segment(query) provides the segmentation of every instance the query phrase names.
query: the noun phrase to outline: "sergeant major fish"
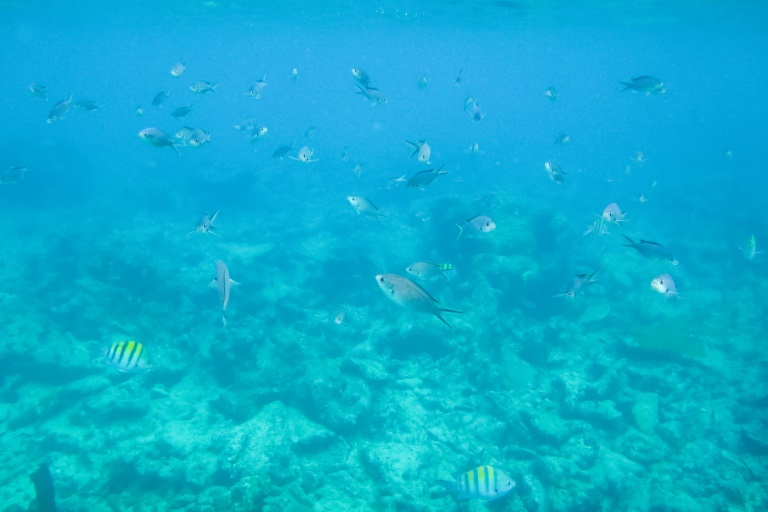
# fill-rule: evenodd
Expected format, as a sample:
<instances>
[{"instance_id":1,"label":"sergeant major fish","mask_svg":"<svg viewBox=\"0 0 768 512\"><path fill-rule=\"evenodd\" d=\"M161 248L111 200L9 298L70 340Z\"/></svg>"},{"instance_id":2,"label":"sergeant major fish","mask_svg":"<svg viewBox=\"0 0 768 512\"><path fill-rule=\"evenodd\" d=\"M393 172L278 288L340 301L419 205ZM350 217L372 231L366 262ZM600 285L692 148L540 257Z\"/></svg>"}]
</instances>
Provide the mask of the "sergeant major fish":
<instances>
[{"instance_id":1,"label":"sergeant major fish","mask_svg":"<svg viewBox=\"0 0 768 512\"><path fill-rule=\"evenodd\" d=\"M481 233L490 233L496 229L496 225L492 219L484 215L479 215L466 220L464 225L455 224L460 229L457 241L462 235L467 228L472 232Z\"/></svg>"},{"instance_id":2,"label":"sergeant major fish","mask_svg":"<svg viewBox=\"0 0 768 512\"><path fill-rule=\"evenodd\" d=\"M195 129L191 135L188 141L190 146L195 147L200 147L206 144L211 142L211 134L206 132L201 129Z\"/></svg>"},{"instance_id":3,"label":"sergeant major fish","mask_svg":"<svg viewBox=\"0 0 768 512\"><path fill-rule=\"evenodd\" d=\"M47 101L47 91L48 93L47 87L41 84L37 83L31 83L28 87L29 92L36 97L41 98Z\"/></svg>"},{"instance_id":4,"label":"sergeant major fish","mask_svg":"<svg viewBox=\"0 0 768 512\"><path fill-rule=\"evenodd\" d=\"M447 326L451 327L446 320L442 317L442 313L449 312L461 314L462 312L439 307L439 302L423 288L409 279L405 277L395 274L380 274L375 277L378 285L384 294L392 301L410 311L435 315Z\"/></svg>"},{"instance_id":5,"label":"sergeant major fish","mask_svg":"<svg viewBox=\"0 0 768 512\"><path fill-rule=\"evenodd\" d=\"M186 106L182 106L175 109L171 114L174 118L180 119L186 116L194 110L193 105L188 105Z\"/></svg>"},{"instance_id":6,"label":"sergeant major fish","mask_svg":"<svg viewBox=\"0 0 768 512\"><path fill-rule=\"evenodd\" d=\"M460 500L478 499L484 501L491 501L501 498L509 493L516 485L514 481L502 471L498 470L491 466L480 466L474 469L458 475L454 481L438 481L436 482L445 488L445 493L453 494Z\"/></svg>"},{"instance_id":7,"label":"sergeant major fish","mask_svg":"<svg viewBox=\"0 0 768 512\"><path fill-rule=\"evenodd\" d=\"M351 72L359 84L366 88L370 87L370 78L368 74L364 70L357 68L352 68Z\"/></svg>"},{"instance_id":8,"label":"sergeant major fish","mask_svg":"<svg viewBox=\"0 0 768 512\"><path fill-rule=\"evenodd\" d=\"M179 77L185 72L186 68L184 63L176 63L171 67L169 71L172 76L177 78Z\"/></svg>"},{"instance_id":9,"label":"sergeant major fish","mask_svg":"<svg viewBox=\"0 0 768 512\"><path fill-rule=\"evenodd\" d=\"M157 92L153 98L152 105L156 107L160 107L170 95L170 90L165 90L163 91Z\"/></svg>"},{"instance_id":10,"label":"sergeant major fish","mask_svg":"<svg viewBox=\"0 0 768 512\"><path fill-rule=\"evenodd\" d=\"M117 368L119 371L127 373L134 373L148 370L151 366L150 360L147 352L142 343L134 341L119 341L112 344L106 355L105 360L107 365Z\"/></svg>"}]
</instances>

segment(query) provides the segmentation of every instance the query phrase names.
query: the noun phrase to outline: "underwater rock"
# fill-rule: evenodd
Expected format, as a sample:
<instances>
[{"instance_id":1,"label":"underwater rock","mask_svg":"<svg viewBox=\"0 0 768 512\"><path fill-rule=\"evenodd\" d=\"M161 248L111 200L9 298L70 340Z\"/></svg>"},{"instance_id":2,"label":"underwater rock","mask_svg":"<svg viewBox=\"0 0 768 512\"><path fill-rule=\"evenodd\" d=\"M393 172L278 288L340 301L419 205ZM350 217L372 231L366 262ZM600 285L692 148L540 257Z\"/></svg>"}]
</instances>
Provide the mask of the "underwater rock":
<instances>
[{"instance_id":1,"label":"underwater rock","mask_svg":"<svg viewBox=\"0 0 768 512\"><path fill-rule=\"evenodd\" d=\"M642 393L637 398L632 407L632 412L637 428L642 432L649 435L653 434L658 423L658 404L659 398L657 394L653 393Z\"/></svg>"},{"instance_id":2,"label":"underwater rock","mask_svg":"<svg viewBox=\"0 0 768 512\"><path fill-rule=\"evenodd\" d=\"M534 433L543 438L541 441L558 446L560 445L573 434L577 427L565 421L554 411L544 411L538 413L527 411L520 411L529 428L534 431Z\"/></svg>"},{"instance_id":3,"label":"underwater rock","mask_svg":"<svg viewBox=\"0 0 768 512\"><path fill-rule=\"evenodd\" d=\"M741 441L742 447L755 454L764 456L768 455L768 427L765 422L757 418L741 426Z\"/></svg>"},{"instance_id":4,"label":"underwater rock","mask_svg":"<svg viewBox=\"0 0 768 512\"><path fill-rule=\"evenodd\" d=\"M664 460L669 451L668 447L658 438L630 428L627 433L618 440L614 447L621 453L630 459L641 463L647 466L653 463Z\"/></svg>"},{"instance_id":5,"label":"underwater rock","mask_svg":"<svg viewBox=\"0 0 768 512\"><path fill-rule=\"evenodd\" d=\"M390 377L385 366L380 362L368 359L362 359L348 358L343 361L341 365L341 370L351 375L361 377L373 383L387 381Z\"/></svg>"},{"instance_id":6,"label":"underwater rock","mask_svg":"<svg viewBox=\"0 0 768 512\"><path fill-rule=\"evenodd\" d=\"M525 474L522 478L519 487L517 491L525 507L528 512L550 512L550 504L546 489L542 483L534 476L530 474Z\"/></svg>"},{"instance_id":7,"label":"underwater rock","mask_svg":"<svg viewBox=\"0 0 768 512\"><path fill-rule=\"evenodd\" d=\"M638 476L643 476L646 472L644 467L638 463L631 460L626 457L603 446L600 450L596 463L592 481L593 485L602 488L604 492L615 491L620 492L624 492L634 486Z\"/></svg>"},{"instance_id":8,"label":"underwater rock","mask_svg":"<svg viewBox=\"0 0 768 512\"><path fill-rule=\"evenodd\" d=\"M365 381L359 378L341 374L339 361L328 361L322 365L313 365L308 371L305 379L314 408L314 415L327 427L338 433L346 433L359 428L369 417L372 405L372 397L371 392Z\"/></svg>"},{"instance_id":9,"label":"underwater rock","mask_svg":"<svg viewBox=\"0 0 768 512\"><path fill-rule=\"evenodd\" d=\"M419 475L419 470L424 465L423 457L428 454L428 449L424 446L394 442L372 444L362 451L366 463L379 485L389 489L391 493L406 496L412 499L416 499L429 494L428 484Z\"/></svg>"},{"instance_id":10,"label":"underwater rock","mask_svg":"<svg viewBox=\"0 0 768 512\"><path fill-rule=\"evenodd\" d=\"M599 401L587 401L577 402L567 409L570 414L597 424L603 428L616 428L621 422L622 416L621 412L616 409L616 404L610 400L603 400Z\"/></svg>"},{"instance_id":11,"label":"underwater rock","mask_svg":"<svg viewBox=\"0 0 768 512\"><path fill-rule=\"evenodd\" d=\"M102 375L94 375L73 382L67 385L62 392L68 399L75 400L87 396L97 394L110 387L112 383L109 379Z\"/></svg>"},{"instance_id":12,"label":"underwater rock","mask_svg":"<svg viewBox=\"0 0 768 512\"><path fill-rule=\"evenodd\" d=\"M579 433L567 440L561 448L561 453L571 461L581 470L587 470L593 467L600 450L600 445L598 440L595 436L584 433Z\"/></svg>"}]
</instances>

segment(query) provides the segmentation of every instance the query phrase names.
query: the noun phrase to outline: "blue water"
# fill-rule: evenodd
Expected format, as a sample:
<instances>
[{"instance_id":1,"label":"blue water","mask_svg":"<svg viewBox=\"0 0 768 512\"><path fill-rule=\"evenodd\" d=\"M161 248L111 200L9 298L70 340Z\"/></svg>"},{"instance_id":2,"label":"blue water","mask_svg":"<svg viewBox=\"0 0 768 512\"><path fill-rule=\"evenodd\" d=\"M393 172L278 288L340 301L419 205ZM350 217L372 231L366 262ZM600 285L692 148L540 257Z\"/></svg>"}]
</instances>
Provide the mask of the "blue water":
<instances>
[{"instance_id":1,"label":"blue water","mask_svg":"<svg viewBox=\"0 0 768 512\"><path fill-rule=\"evenodd\" d=\"M65 7L45 2L3 3L0 168L24 167L23 180L0 184L3 225L0 291L0 511L36 510L30 474L43 462L50 464L60 511L268 510L757 511L768 509L768 366L764 346L768 273L765 164L768 10L761 2L511 2L289 3L267 6L233 2L131 2L116 6L85 2ZM437 483L481 465L492 465L516 480L513 492L488 504L440 495ZM387 299L373 277L387 272L411 277L439 301L447 323ZM152 355L152 371L127 374L105 364L103 351L119 340L138 340ZM212 134L203 147L153 147L137 134L156 126L172 137L185 124ZM622 235L666 245L680 264L643 258ZM225 262L234 281L224 324L214 279L217 259ZM372 106L357 91L351 68L365 69L388 103ZM404 271L416 260L452 264L445 278L420 281ZM61 120L46 123L51 108L71 96L103 104L98 112L70 109ZM421 191L387 181L441 166L447 172ZM601 235L585 231L615 201L627 219ZM664 82L664 94L623 91L621 83L646 74ZM492 217L496 231L458 236L457 225L478 214ZM315 163L271 157L276 148L313 148ZM574 298L560 296L574 275L597 271L597 282L580 288ZM356 214L346 197L365 196L380 209L381 218ZM675 279L678 295L664 296L649 285L665 272ZM432 164L417 162L405 140L427 140ZM248 118L269 131L258 141L232 127ZM218 211L214 234L193 232L201 214ZM544 162L556 162L567 173L562 185L549 179ZM475 123L464 109L466 98L474 98L486 116ZM215 94L193 94L188 87L199 80L218 84ZM258 100L245 94L264 75L268 84ZM29 93L31 82L47 86L47 102ZM183 104L195 107L183 121L169 114ZM167 89L171 95L161 107L152 106L153 96ZM754 235L758 254L749 259L742 249ZM180 78L168 72L179 61L187 65Z\"/></svg>"}]
</instances>

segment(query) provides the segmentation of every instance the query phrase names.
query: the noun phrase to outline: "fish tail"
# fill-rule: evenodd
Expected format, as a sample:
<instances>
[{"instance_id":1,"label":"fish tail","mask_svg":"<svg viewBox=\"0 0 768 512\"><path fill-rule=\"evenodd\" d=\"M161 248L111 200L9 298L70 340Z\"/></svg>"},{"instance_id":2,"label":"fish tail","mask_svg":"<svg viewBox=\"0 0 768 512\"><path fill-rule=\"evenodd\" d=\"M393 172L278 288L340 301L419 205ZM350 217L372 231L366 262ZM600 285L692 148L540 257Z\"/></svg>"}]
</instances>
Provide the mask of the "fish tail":
<instances>
[{"instance_id":1,"label":"fish tail","mask_svg":"<svg viewBox=\"0 0 768 512\"><path fill-rule=\"evenodd\" d=\"M626 90L631 89L631 84L629 83L619 81L618 83L619 83L625 86L620 92L622 92Z\"/></svg>"},{"instance_id":2,"label":"fish tail","mask_svg":"<svg viewBox=\"0 0 768 512\"><path fill-rule=\"evenodd\" d=\"M436 491L432 493L432 497L440 497L452 494L457 494L459 491L459 485L456 481L439 480L435 483L443 487L443 489Z\"/></svg>"},{"instance_id":3,"label":"fish tail","mask_svg":"<svg viewBox=\"0 0 768 512\"><path fill-rule=\"evenodd\" d=\"M446 312L461 314L463 314L463 312L455 310L440 308L435 314L442 322L450 328L452 328L452 326L442 317L441 313Z\"/></svg>"},{"instance_id":4,"label":"fish tail","mask_svg":"<svg viewBox=\"0 0 768 512\"><path fill-rule=\"evenodd\" d=\"M464 229L463 227L458 224L455 225L460 229L458 230L460 230L456 240L457 240L462 236Z\"/></svg>"},{"instance_id":5,"label":"fish tail","mask_svg":"<svg viewBox=\"0 0 768 512\"><path fill-rule=\"evenodd\" d=\"M631 245L622 244L623 246L627 246L631 247L635 245L637 245L631 238L624 234L622 234L623 237L627 239L630 243Z\"/></svg>"}]
</instances>

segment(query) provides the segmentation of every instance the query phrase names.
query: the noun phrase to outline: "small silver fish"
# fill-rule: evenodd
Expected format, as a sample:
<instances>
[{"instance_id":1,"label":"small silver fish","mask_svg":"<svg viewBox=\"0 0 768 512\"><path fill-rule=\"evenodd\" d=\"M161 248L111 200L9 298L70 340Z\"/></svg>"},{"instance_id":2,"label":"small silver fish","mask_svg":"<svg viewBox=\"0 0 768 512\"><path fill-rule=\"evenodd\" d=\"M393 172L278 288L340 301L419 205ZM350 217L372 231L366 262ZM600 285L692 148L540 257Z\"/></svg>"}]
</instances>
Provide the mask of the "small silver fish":
<instances>
[{"instance_id":1,"label":"small silver fish","mask_svg":"<svg viewBox=\"0 0 768 512\"><path fill-rule=\"evenodd\" d=\"M138 135L146 142L157 147L169 147L174 150L178 154L180 154L177 148L177 143L161 130L157 128L147 128L140 131Z\"/></svg>"},{"instance_id":2,"label":"small silver fish","mask_svg":"<svg viewBox=\"0 0 768 512\"><path fill-rule=\"evenodd\" d=\"M547 161L544 165L545 169L549 176L552 181L558 184L564 183L566 174L559 165L553 162Z\"/></svg>"},{"instance_id":3,"label":"small silver fish","mask_svg":"<svg viewBox=\"0 0 768 512\"><path fill-rule=\"evenodd\" d=\"M457 241L468 228L470 232L483 233L490 233L496 229L496 225L492 219L484 215L479 215L466 220L464 225L455 224L460 229Z\"/></svg>"},{"instance_id":4,"label":"small silver fish","mask_svg":"<svg viewBox=\"0 0 768 512\"><path fill-rule=\"evenodd\" d=\"M249 89L246 93L250 96L256 99L260 99L262 93L264 89L268 84L266 82L266 73L262 79L255 82Z\"/></svg>"},{"instance_id":5,"label":"small silver fish","mask_svg":"<svg viewBox=\"0 0 768 512\"><path fill-rule=\"evenodd\" d=\"M423 188L430 184L438 177L442 175L448 174L448 171L442 171L443 166L439 167L441 168L425 170L417 173L408 180L406 184L406 188Z\"/></svg>"},{"instance_id":6,"label":"small silver fish","mask_svg":"<svg viewBox=\"0 0 768 512\"><path fill-rule=\"evenodd\" d=\"M457 87L462 85L462 76L464 68L461 68L457 74L457 75L454 81L454 86L456 86Z\"/></svg>"},{"instance_id":7,"label":"small silver fish","mask_svg":"<svg viewBox=\"0 0 768 512\"><path fill-rule=\"evenodd\" d=\"M47 87L41 84L37 83L31 83L28 87L29 92L36 97L41 98L47 101L47 91L48 93Z\"/></svg>"},{"instance_id":8,"label":"small silver fish","mask_svg":"<svg viewBox=\"0 0 768 512\"><path fill-rule=\"evenodd\" d=\"M394 188L407 181L406 175L404 173L402 176L395 178L391 178L386 180L384 186L380 188L389 189Z\"/></svg>"},{"instance_id":9,"label":"small silver fish","mask_svg":"<svg viewBox=\"0 0 768 512\"><path fill-rule=\"evenodd\" d=\"M355 209L359 215L371 216L376 218L377 222L379 221L379 217L385 217L386 215L382 214L378 207L377 207L369 200L360 196L347 196L348 201Z\"/></svg>"},{"instance_id":10,"label":"small silver fish","mask_svg":"<svg viewBox=\"0 0 768 512\"><path fill-rule=\"evenodd\" d=\"M418 278L425 280L430 280L437 277L441 277L448 279L444 272L446 269L443 264L436 263L425 261L419 261L408 266L405 270L410 274ZM451 265L450 269L452 269Z\"/></svg>"},{"instance_id":11,"label":"small silver fish","mask_svg":"<svg viewBox=\"0 0 768 512\"><path fill-rule=\"evenodd\" d=\"M370 87L370 78L368 74L361 69L357 68L352 68L351 73L360 84L365 88Z\"/></svg>"},{"instance_id":12,"label":"small silver fish","mask_svg":"<svg viewBox=\"0 0 768 512\"><path fill-rule=\"evenodd\" d=\"M216 88L219 84L212 84L208 82L202 81L198 81L189 86L189 90L197 94L205 94L211 92L216 92Z\"/></svg>"},{"instance_id":13,"label":"small silver fish","mask_svg":"<svg viewBox=\"0 0 768 512\"><path fill-rule=\"evenodd\" d=\"M307 146L303 146L299 151L297 157L289 156L290 159L296 160L303 163L307 163L316 162L320 159L311 159L315 151Z\"/></svg>"},{"instance_id":14,"label":"small silver fish","mask_svg":"<svg viewBox=\"0 0 768 512\"><path fill-rule=\"evenodd\" d=\"M227 325L226 315L225 315L230 296L231 288L234 285L238 285L239 283L231 279L228 268L224 262L220 260L216 260L216 276L210 285L217 288L222 305L222 319L225 329Z\"/></svg>"},{"instance_id":15,"label":"small silver fish","mask_svg":"<svg viewBox=\"0 0 768 512\"><path fill-rule=\"evenodd\" d=\"M189 145L193 147L201 147L206 144L211 142L211 134L206 132L201 129L195 129L189 139Z\"/></svg>"},{"instance_id":16,"label":"small silver fish","mask_svg":"<svg viewBox=\"0 0 768 512\"><path fill-rule=\"evenodd\" d=\"M462 314L462 312L455 310L441 308L438 301L423 288L414 282L407 278L396 274L380 274L375 276L376 281L383 293L392 301L410 311L414 312L430 314L438 317L446 326L451 327L449 323L443 318L442 313L447 312Z\"/></svg>"},{"instance_id":17,"label":"small silver fish","mask_svg":"<svg viewBox=\"0 0 768 512\"><path fill-rule=\"evenodd\" d=\"M156 107L160 107L171 94L170 90L157 92L152 101L152 105Z\"/></svg>"},{"instance_id":18,"label":"small silver fish","mask_svg":"<svg viewBox=\"0 0 768 512\"><path fill-rule=\"evenodd\" d=\"M419 89L423 89L427 87L429 83L429 77L427 76L422 76L419 80L418 85Z\"/></svg>"},{"instance_id":19,"label":"small silver fish","mask_svg":"<svg viewBox=\"0 0 768 512\"><path fill-rule=\"evenodd\" d=\"M342 310L334 317L333 322L336 325L341 325L345 320L346 316L346 312Z\"/></svg>"},{"instance_id":20,"label":"small silver fish","mask_svg":"<svg viewBox=\"0 0 768 512\"><path fill-rule=\"evenodd\" d=\"M666 273L658 276L651 281L651 285L652 289L666 296L677 296L678 292L675 284L670 274Z\"/></svg>"},{"instance_id":21,"label":"small silver fish","mask_svg":"<svg viewBox=\"0 0 768 512\"><path fill-rule=\"evenodd\" d=\"M477 102L474 98L470 97L465 100L464 105L465 113L466 111L475 123L481 120L485 117L485 113L481 110Z\"/></svg>"},{"instance_id":22,"label":"small silver fish","mask_svg":"<svg viewBox=\"0 0 768 512\"><path fill-rule=\"evenodd\" d=\"M102 105L99 104L92 100L86 99L75 101L72 106L79 110L85 111L86 112L101 111Z\"/></svg>"},{"instance_id":23,"label":"small silver fish","mask_svg":"<svg viewBox=\"0 0 768 512\"><path fill-rule=\"evenodd\" d=\"M17 183L22 180L25 176L28 169L26 167L16 166L6 169L0 170L0 184L8 184Z\"/></svg>"},{"instance_id":24,"label":"small silver fish","mask_svg":"<svg viewBox=\"0 0 768 512\"><path fill-rule=\"evenodd\" d=\"M555 296L565 296L573 299L580 291L587 286L599 281L600 280L593 277L601 270L599 268L590 274L579 274L573 277L566 287L564 292Z\"/></svg>"},{"instance_id":25,"label":"small silver fish","mask_svg":"<svg viewBox=\"0 0 768 512\"><path fill-rule=\"evenodd\" d=\"M295 145L291 144L290 145L282 146L278 148L273 152L272 157L275 158L280 158L282 161L282 158L288 154L294 147L294 146Z\"/></svg>"},{"instance_id":26,"label":"small silver fish","mask_svg":"<svg viewBox=\"0 0 768 512\"><path fill-rule=\"evenodd\" d=\"M558 93L555 87L551 86L546 89L544 93L547 98L551 101L555 101L557 99Z\"/></svg>"},{"instance_id":27,"label":"small silver fish","mask_svg":"<svg viewBox=\"0 0 768 512\"><path fill-rule=\"evenodd\" d=\"M478 143L474 143L468 147L465 151L466 153L473 154L481 155L484 154L484 151L480 150L479 145Z\"/></svg>"},{"instance_id":28,"label":"small silver fish","mask_svg":"<svg viewBox=\"0 0 768 512\"><path fill-rule=\"evenodd\" d=\"M556 137L554 141L554 143L558 145L562 145L566 144L570 141L570 137L568 133L564 132L560 132Z\"/></svg>"},{"instance_id":29,"label":"small silver fish","mask_svg":"<svg viewBox=\"0 0 768 512\"><path fill-rule=\"evenodd\" d=\"M64 119L64 117L69 111L70 106L72 102L72 95L66 100L63 100L56 104L51 110L48 117L46 122L50 124L56 121Z\"/></svg>"},{"instance_id":30,"label":"small silver fish","mask_svg":"<svg viewBox=\"0 0 768 512\"><path fill-rule=\"evenodd\" d=\"M355 85L359 91L355 94L360 94L368 100L372 104L386 104L389 102L386 98L378 89L370 87L363 87L356 83Z\"/></svg>"},{"instance_id":31,"label":"small silver fish","mask_svg":"<svg viewBox=\"0 0 768 512\"><path fill-rule=\"evenodd\" d=\"M171 113L172 117L179 119L183 118L193 111L194 109L192 105L182 106L177 108Z\"/></svg>"},{"instance_id":32,"label":"small silver fish","mask_svg":"<svg viewBox=\"0 0 768 512\"><path fill-rule=\"evenodd\" d=\"M176 63L171 67L169 71L172 76L177 78L179 77L185 72L186 68L185 63Z\"/></svg>"},{"instance_id":33,"label":"small silver fish","mask_svg":"<svg viewBox=\"0 0 768 512\"><path fill-rule=\"evenodd\" d=\"M209 233L214 235L219 236L214 230L214 223L220 211L218 210L211 216L204 212L196 224L195 229L186 235L188 237L193 235L196 233L200 233L205 234Z\"/></svg>"},{"instance_id":34,"label":"small silver fish","mask_svg":"<svg viewBox=\"0 0 768 512\"><path fill-rule=\"evenodd\" d=\"M607 205L603 211L601 216L602 220L609 223L618 224L626 221L626 212L622 212L618 204L616 203L612 203Z\"/></svg>"},{"instance_id":35,"label":"small silver fish","mask_svg":"<svg viewBox=\"0 0 768 512\"><path fill-rule=\"evenodd\" d=\"M236 130L243 131L251 132L255 125L255 118L246 118L237 125L233 125Z\"/></svg>"},{"instance_id":36,"label":"small silver fish","mask_svg":"<svg viewBox=\"0 0 768 512\"><path fill-rule=\"evenodd\" d=\"M641 76L634 78L629 82L618 82L626 87L621 91L630 90L634 92L641 92L647 95L654 94L662 94L666 92L661 81L654 77L648 76Z\"/></svg>"},{"instance_id":37,"label":"small silver fish","mask_svg":"<svg viewBox=\"0 0 768 512\"><path fill-rule=\"evenodd\" d=\"M416 143L406 140L405 141L407 144L414 148L414 151L410 157L417 156L417 161L429 164L429 160L431 155L431 149L429 145L425 140L421 140Z\"/></svg>"},{"instance_id":38,"label":"small silver fish","mask_svg":"<svg viewBox=\"0 0 768 512\"><path fill-rule=\"evenodd\" d=\"M265 126L255 126L252 131L251 134L251 138L252 142L256 142L259 139L265 136L268 132L268 128Z\"/></svg>"},{"instance_id":39,"label":"small silver fish","mask_svg":"<svg viewBox=\"0 0 768 512\"><path fill-rule=\"evenodd\" d=\"M751 260L757 255L762 253L756 250L756 239L753 234L747 241L744 248L742 250L744 256L747 260Z\"/></svg>"},{"instance_id":40,"label":"small silver fish","mask_svg":"<svg viewBox=\"0 0 768 512\"><path fill-rule=\"evenodd\" d=\"M648 159L644 157L644 155L643 151L637 151L636 155L635 156L630 158L633 162L637 163L638 165L642 167L644 163L648 161Z\"/></svg>"},{"instance_id":41,"label":"small silver fish","mask_svg":"<svg viewBox=\"0 0 768 512\"><path fill-rule=\"evenodd\" d=\"M289 77L295 84L299 76L299 72L298 72L297 68L292 68L291 73Z\"/></svg>"},{"instance_id":42,"label":"small silver fish","mask_svg":"<svg viewBox=\"0 0 768 512\"><path fill-rule=\"evenodd\" d=\"M188 144L195 131L195 129L187 126L183 126L175 135L175 137L180 140L184 143L184 145Z\"/></svg>"}]
</instances>

